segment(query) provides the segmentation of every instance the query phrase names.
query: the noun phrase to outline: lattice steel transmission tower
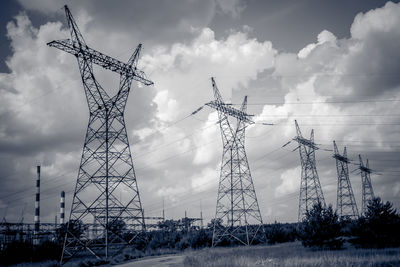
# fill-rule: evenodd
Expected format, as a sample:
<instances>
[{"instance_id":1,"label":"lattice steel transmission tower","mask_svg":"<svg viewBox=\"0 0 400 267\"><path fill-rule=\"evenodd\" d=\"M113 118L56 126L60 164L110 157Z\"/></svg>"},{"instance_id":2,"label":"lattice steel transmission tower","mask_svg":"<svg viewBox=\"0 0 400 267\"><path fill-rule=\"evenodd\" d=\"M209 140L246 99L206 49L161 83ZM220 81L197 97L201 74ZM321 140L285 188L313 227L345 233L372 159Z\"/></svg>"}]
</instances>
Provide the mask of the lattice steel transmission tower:
<instances>
[{"instance_id":1,"label":"lattice steel transmission tower","mask_svg":"<svg viewBox=\"0 0 400 267\"><path fill-rule=\"evenodd\" d=\"M245 150L245 130L248 124L255 124L246 112L247 104L247 96L245 97L240 110L234 108L230 105L224 103L216 84L214 78L211 78L215 100L206 104L210 107L218 111L219 122L223 144L223 151L217 200L216 212L213 229L212 247L223 241L230 241L240 244L249 245L253 243L265 241L265 233L258 203ZM236 119L236 125L228 120L228 115Z\"/></svg>"},{"instance_id":2,"label":"lattice steel transmission tower","mask_svg":"<svg viewBox=\"0 0 400 267\"><path fill-rule=\"evenodd\" d=\"M374 197L374 193L370 177L370 175L372 171L369 167L369 162L367 158L366 163L364 166L361 155L359 155L359 159L360 163L359 167L361 175L362 187L362 215L364 215L367 210L368 205L369 201L373 199Z\"/></svg>"},{"instance_id":3,"label":"lattice steel transmission tower","mask_svg":"<svg viewBox=\"0 0 400 267\"><path fill-rule=\"evenodd\" d=\"M310 139L303 138L300 129L296 120L295 119L295 124L297 135L293 140L297 142L299 146L295 149L299 149L300 158L301 166L301 176L300 193L299 200L298 221L302 221L302 220L306 214L316 203L320 202L324 206L326 205L324 197L320 183L319 178L316 167L315 150L319 149L317 145L314 142L314 130L311 131L311 135Z\"/></svg>"},{"instance_id":4,"label":"lattice steel transmission tower","mask_svg":"<svg viewBox=\"0 0 400 267\"><path fill-rule=\"evenodd\" d=\"M336 160L336 165L338 178L337 191L337 211L340 218L344 218L357 219L358 217L358 211L356 203L350 181L349 176L348 164L350 161L347 156L347 151L345 146L343 154L344 155L340 155L338 148L335 141L333 141L334 149L334 154L333 156Z\"/></svg>"},{"instance_id":5,"label":"lattice steel transmission tower","mask_svg":"<svg viewBox=\"0 0 400 267\"><path fill-rule=\"evenodd\" d=\"M124 112L132 81L137 81L146 85L152 85L151 81L147 80L144 73L137 66L141 45L137 47L127 64L112 58L87 46L69 9L65 5L65 11L71 36L71 39L53 41L47 44L74 55L77 59L90 114L71 210L61 261L63 263L73 257L80 255L93 255L100 259L106 259L116 254L126 246L132 243L140 232L145 229L144 216L139 194L124 118ZM96 80L93 70L93 64L97 64L105 69L118 73L120 77L119 91L111 97Z\"/></svg>"}]
</instances>

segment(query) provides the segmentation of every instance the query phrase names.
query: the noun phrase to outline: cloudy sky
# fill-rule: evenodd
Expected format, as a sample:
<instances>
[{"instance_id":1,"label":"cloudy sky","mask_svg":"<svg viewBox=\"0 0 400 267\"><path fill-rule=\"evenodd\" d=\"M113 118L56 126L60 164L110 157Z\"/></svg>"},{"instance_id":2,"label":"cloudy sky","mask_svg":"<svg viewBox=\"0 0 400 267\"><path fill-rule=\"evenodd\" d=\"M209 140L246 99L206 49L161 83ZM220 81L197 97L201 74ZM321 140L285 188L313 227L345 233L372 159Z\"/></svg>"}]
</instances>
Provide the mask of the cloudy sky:
<instances>
[{"instance_id":1,"label":"cloudy sky","mask_svg":"<svg viewBox=\"0 0 400 267\"><path fill-rule=\"evenodd\" d=\"M207 221L214 216L222 148L216 112L207 107L192 117L188 115L213 98L210 76L214 76L226 102L237 104L248 94L248 112L255 115L254 120L260 122L247 129L246 149L260 207L264 222L292 222L297 220L298 196L300 181L299 154L294 143L281 147L295 136L294 119L298 121L304 136L308 138L311 130L315 130L315 139L321 149L317 151L317 167L326 201L336 206L336 168L332 153L332 140L336 140L341 152L346 145L352 162L350 178L360 211L361 205L361 178L357 171L358 153L369 159L371 168L375 171L371 176L375 194L394 203L395 208L400 208L400 74L400 1L388 2L375 0L333 1L310 0L294 1L231 0L99 1L7 0L0 3L0 214L10 221L19 221L23 213L26 223L34 220L35 165L42 165L41 221L52 222L58 210L60 191L65 189L68 212L74 188L88 119L88 110L75 57L45 45L48 41L69 38L62 6L68 4L89 46L125 62L140 42L144 47L139 65L156 85L148 87L133 86L125 115L142 204L147 216L161 216L164 198L166 218L182 218L186 209L188 216L199 217L200 205ZM118 77L97 69L100 82L111 91L117 89ZM263 122L275 124L266 127Z\"/></svg>"}]
</instances>

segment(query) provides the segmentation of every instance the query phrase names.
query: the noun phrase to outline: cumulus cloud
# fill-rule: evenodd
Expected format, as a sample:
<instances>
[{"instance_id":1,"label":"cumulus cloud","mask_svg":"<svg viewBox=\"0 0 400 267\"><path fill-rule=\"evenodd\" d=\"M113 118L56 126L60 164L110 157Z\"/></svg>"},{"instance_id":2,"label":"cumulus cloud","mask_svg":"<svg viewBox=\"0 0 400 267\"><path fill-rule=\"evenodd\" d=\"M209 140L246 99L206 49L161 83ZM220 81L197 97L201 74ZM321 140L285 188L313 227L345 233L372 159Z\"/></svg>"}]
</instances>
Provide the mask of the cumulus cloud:
<instances>
[{"instance_id":1,"label":"cumulus cloud","mask_svg":"<svg viewBox=\"0 0 400 267\"><path fill-rule=\"evenodd\" d=\"M317 152L317 166L327 203L335 203L335 171L330 149L335 138L340 148L347 144L350 158L356 158L358 153L367 153L375 169L397 169L384 160L399 157L399 152L391 144L399 139L396 113L398 102L380 100L400 98L398 75L391 75L400 68L396 44L400 42L399 23L399 4L387 3L384 7L357 15L351 27L351 37L339 39L332 31L324 30L297 53L282 53L268 41L260 41L250 36L248 31L230 31L226 37L218 38L208 23L215 12L216 2L209 3L196 14L189 12L183 17L173 16L169 5L157 10L160 16L157 27L145 17L143 24L137 22L149 13L144 11L135 18L127 14L144 3L130 3L125 11L118 7L103 10L86 0L76 17L89 45L112 56L123 46L134 48L140 38L154 34L143 41L151 43L144 51L139 65L155 83L154 87L133 88L126 112L126 120L142 201L147 214L159 214L163 197L172 204L171 213L180 214L183 204L198 209L198 200L203 199L204 214L210 218L215 211L215 202L222 148L216 112L207 107L193 116L188 115L213 99L210 77L214 76L225 102L236 104L249 94L249 113L255 114L256 125L247 128L246 150L262 214L268 216L263 220L297 220L298 186L300 181L299 158L293 142L284 148L281 147L295 136L294 119L298 120L305 138L314 127L316 142L322 147ZM68 32L59 22L33 27L27 15L21 14L7 26L13 52L7 63L12 73L0 75L0 138L0 165L10 177L1 179L2 192L19 190L18 184L26 183L26 177L34 178L34 166L40 162L47 177L48 198L58 196L57 190L70 185L72 192L86 128L88 113L76 62L72 56L44 46L47 41L68 37ZM396 177L384 174L385 179L373 180L375 192L398 205L399 201ZM58 1L45 6L45 1L21 1L24 7L46 13L52 12ZM240 14L242 1L218 1L219 8L234 16ZM357 200L360 193L360 179L352 174L352 181ZM191 1L186 1L179 11L194 8ZM157 41L166 37L163 32L177 32L167 41ZM138 26L133 31L122 17ZM51 218L52 206L49 202L46 217ZM8 200L21 203L25 201L15 197ZM130 50L117 56L128 57ZM107 75L102 81L111 86ZM273 123L273 126L259 125L264 122ZM113 41L104 42L104 36Z\"/></svg>"},{"instance_id":2,"label":"cumulus cloud","mask_svg":"<svg viewBox=\"0 0 400 267\"><path fill-rule=\"evenodd\" d=\"M326 30L323 30L322 32L318 34L318 38L317 36L318 42L316 43L308 44L307 46L303 48L299 51L298 56L300 58L305 58L318 46L328 43L331 45L336 45L336 36L332 33Z\"/></svg>"},{"instance_id":3,"label":"cumulus cloud","mask_svg":"<svg viewBox=\"0 0 400 267\"><path fill-rule=\"evenodd\" d=\"M198 32L198 36L189 44L177 43L170 48L158 48L143 57L143 62L153 74L153 78L157 83L158 89L162 91L167 90L169 99L174 99L178 101L176 107L180 113L183 111L188 112L195 107L194 104L200 105L211 100L212 92L209 79L211 76L217 77L217 83L224 97L229 100L231 96L231 90L241 87L246 87L251 80L257 79L257 74L273 66L274 57L276 51L270 42L259 42L253 38L248 38L247 33L237 32L233 33L223 40L216 40L214 32L208 28L204 28ZM159 110L159 114L166 114L166 111ZM187 102L190 99L195 101Z\"/></svg>"},{"instance_id":4,"label":"cumulus cloud","mask_svg":"<svg viewBox=\"0 0 400 267\"><path fill-rule=\"evenodd\" d=\"M299 188L299 175L301 172L301 167L297 167L292 169L287 170L282 173L280 178L282 182L281 183L275 190L275 196L280 196L297 191Z\"/></svg>"}]
</instances>

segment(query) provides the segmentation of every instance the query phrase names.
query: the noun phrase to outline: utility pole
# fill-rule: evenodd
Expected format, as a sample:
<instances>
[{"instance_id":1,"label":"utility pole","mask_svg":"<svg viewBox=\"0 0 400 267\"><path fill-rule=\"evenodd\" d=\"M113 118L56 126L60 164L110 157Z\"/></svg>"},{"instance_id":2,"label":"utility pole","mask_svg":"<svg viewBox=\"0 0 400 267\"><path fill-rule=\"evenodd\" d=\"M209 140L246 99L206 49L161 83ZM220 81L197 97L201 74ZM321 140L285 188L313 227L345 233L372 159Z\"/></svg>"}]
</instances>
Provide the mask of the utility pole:
<instances>
[{"instance_id":1,"label":"utility pole","mask_svg":"<svg viewBox=\"0 0 400 267\"><path fill-rule=\"evenodd\" d=\"M361 155L359 155L359 167L361 175L362 187L362 215L366 215L365 214L368 208L368 204L373 198L374 200L374 193L371 181L370 175L372 171L369 167L369 162L367 158L366 163L364 166Z\"/></svg>"},{"instance_id":2,"label":"utility pole","mask_svg":"<svg viewBox=\"0 0 400 267\"><path fill-rule=\"evenodd\" d=\"M335 141L333 141L334 150L334 154L333 156L336 160L337 175L338 179L337 190L337 210L338 214L341 219L347 218L354 219L358 219L358 211L356 203L350 181L349 176L348 164L350 161L347 156L347 151L345 146L344 151L342 155L340 155L338 148Z\"/></svg>"},{"instance_id":3,"label":"utility pole","mask_svg":"<svg viewBox=\"0 0 400 267\"><path fill-rule=\"evenodd\" d=\"M262 219L250 170L245 149L245 130L248 125L254 123L246 112L247 104L247 96L245 97L240 110L235 108L228 104L224 103L216 84L214 78L211 78L215 100L205 105L218 110L219 122L223 144L223 152L216 208L216 212L213 229L212 246L216 246L220 242L225 239L230 240L239 244L250 245L256 240L261 242L265 242L265 234ZM227 117L232 117L236 119L236 125L229 121Z\"/></svg>"},{"instance_id":4,"label":"utility pole","mask_svg":"<svg viewBox=\"0 0 400 267\"><path fill-rule=\"evenodd\" d=\"M200 216L201 222L200 220L201 225L200 223L200 228L203 229L203 218L202 207L202 203L200 199Z\"/></svg>"},{"instance_id":5,"label":"utility pole","mask_svg":"<svg viewBox=\"0 0 400 267\"><path fill-rule=\"evenodd\" d=\"M320 183L319 178L316 167L315 150L319 149L314 140L314 132L312 129L310 139L305 139L302 135L300 129L296 120L295 119L295 124L297 135L293 140L297 142L300 156L301 170L300 197L299 197L298 222L302 221L307 212L312 209L313 205L320 203L324 206L326 206L324 197Z\"/></svg>"},{"instance_id":6,"label":"utility pole","mask_svg":"<svg viewBox=\"0 0 400 267\"><path fill-rule=\"evenodd\" d=\"M133 243L139 232L145 230L144 214L141 203L124 118L124 112L133 79L145 85L153 84L137 66L141 48L140 43L126 64L87 46L85 41L69 9L65 5L65 11L71 36L71 39L53 41L47 44L76 56L87 100L90 115L74 194L68 224L72 221L78 225L92 222L99 229L92 229L96 236L90 237L88 229L82 229L81 235L68 231L65 239L61 261L61 265L75 256L90 254L99 259L107 259L119 253L124 247ZM117 94L110 96L96 80L93 71L93 63L105 69L118 73L120 77L120 83ZM122 193L127 196L124 200L117 198ZM125 226L120 230L122 222Z\"/></svg>"},{"instance_id":7,"label":"utility pole","mask_svg":"<svg viewBox=\"0 0 400 267\"><path fill-rule=\"evenodd\" d=\"M164 196L163 198L163 205L162 216L164 222L165 220L165 211L164 200Z\"/></svg>"}]
</instances>

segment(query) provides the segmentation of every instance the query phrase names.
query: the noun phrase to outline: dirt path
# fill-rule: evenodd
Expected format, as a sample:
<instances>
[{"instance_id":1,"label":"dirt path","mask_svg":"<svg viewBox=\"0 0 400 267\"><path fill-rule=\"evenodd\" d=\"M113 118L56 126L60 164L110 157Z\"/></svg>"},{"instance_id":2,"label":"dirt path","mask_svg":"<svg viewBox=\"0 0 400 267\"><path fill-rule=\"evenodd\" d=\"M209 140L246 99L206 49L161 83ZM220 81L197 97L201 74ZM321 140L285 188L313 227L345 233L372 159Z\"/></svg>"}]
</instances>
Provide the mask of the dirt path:
<instances>
[{"instance_id":1,"label":"dirt path","mask_svg":"<svg viewBox=\"0 0 400 267\"><path fill-rule=\"evenodd\" d=\"M184 255L167 255L163 256L155 257L141 259L127 263L119 265L115 265L121 267L148 267L152 266L169 267L174 267L183 266Z\"/></svg>"}]
</instances>

